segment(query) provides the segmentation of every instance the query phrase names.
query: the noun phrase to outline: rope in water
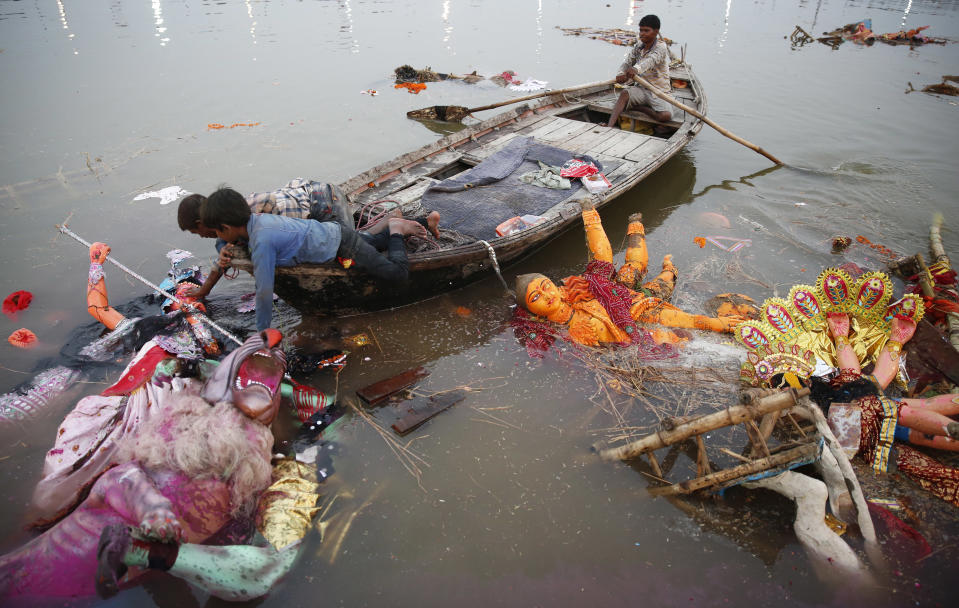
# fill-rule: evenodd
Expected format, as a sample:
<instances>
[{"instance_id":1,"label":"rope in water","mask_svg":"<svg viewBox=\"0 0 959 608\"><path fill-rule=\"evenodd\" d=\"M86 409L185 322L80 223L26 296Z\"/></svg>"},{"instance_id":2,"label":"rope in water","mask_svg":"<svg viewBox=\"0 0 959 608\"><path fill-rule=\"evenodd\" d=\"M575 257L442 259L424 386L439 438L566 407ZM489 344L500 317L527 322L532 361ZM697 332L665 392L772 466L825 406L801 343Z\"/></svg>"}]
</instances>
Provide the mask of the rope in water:
<instances>
[{"instance_id":1,"label":"rope in water","mask_svg":"<svg viewBox=\"0 0 959 608\"><path fill-rule=\"evenodd\" d=\"M477 242L484 244L486 247L495 271L506 291L510 294L515 297L515 293L509 288L503 276L502 276L494 248L485 240L480 240Z\"/></svg>"},{"instance_id":2,"label":"rope in water","mask_svg":"<svg viewBox=\"0 0 959 608\"><path fill-rule=\"evenodd\" d=\"M189 304L184 303L174 295L154 284L137 273L111 257L106 258L111 262L132 277L138 280L162 295L178 303L185 311L194 316L202 322L207 324L220 332L226 337L233 341L238 345L242 345L243 341L227 330L214 322L201 312ZM70 237L89 248L93 245L72 231L64 224L55 225L60 233L64 234Z\"/></svg>"}]
</instances>

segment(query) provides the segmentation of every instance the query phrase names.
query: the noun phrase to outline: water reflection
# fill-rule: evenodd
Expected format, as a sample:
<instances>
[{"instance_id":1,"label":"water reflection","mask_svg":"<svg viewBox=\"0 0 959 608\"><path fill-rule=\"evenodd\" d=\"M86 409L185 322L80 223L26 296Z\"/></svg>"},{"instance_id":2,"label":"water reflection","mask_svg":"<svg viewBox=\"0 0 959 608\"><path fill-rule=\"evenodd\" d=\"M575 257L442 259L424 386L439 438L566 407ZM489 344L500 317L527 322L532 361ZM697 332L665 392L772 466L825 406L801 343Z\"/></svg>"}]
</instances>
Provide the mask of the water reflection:
<instances>
[{"instance_id":1,"label":"water reflection","mask_svg":"<svg viewBox=\"0 0 959 608\"><path fill-rule=\"evenodd\" d=\"M165 46L170 39L166 34L167 30L162 13L162 6L160 0L152 0L152 5L154 20L155 35L159 40L161 46Z\"/></svg>"},{"instance_id":2,"label":"water reflection","mask_svg":"<svg viewBox=\"0 0 959 608\"><path fill-rule=\"evenodd\" d=\"M450 43L453 27L449 20L451 0L443 0L442 7L441 20L443 24L443 37L442 41L447 50L451 51L451 54L455 55L455 54Z\"/></svg>"},{"instance_id":3,"label":"water reflection","mask_svg":"<svg viewBox=\"0 0 959 608\"><path fill-rule=\"evenodd\" d=\"M347 40L350 52L354 54L359 53L359 41L354 37L353 24L353 11L350 0L343 0L340 2L341 12L344 20L344 24L340 26L340 31L344 33Z\"/></svg>"},{"instance_id":4,"label":"water reflection","mask_svg":"<svg viewBox=\"0 0 959 608\"><path fill-rule=\"evenodd\" d=\"M731 4L732 0L726 0L726 4L723 19L723 30L719 38L719 43L718 45L721 50L725 45L726 39L728 34L729 26L729 18L731 10Z\"/></svg>"},{"instance_id":5,"label":"water reflection","mask_svg":"<svg viewBox=\"0 0 959 608\"><path fill-rule=\"evenodd\" d=\"M62 28L68 32L67 37L73 43L75 36L75 34L69 31L69 25L67 20L66 11L64 6L62 0L57 0L57 4ZM78 51L76 47L73 47L73 55L79 55Z\"/></svg>"},{"instance_id":6,"label":"water reflection","mask_svg":"<svg viewBox=\"0 0 959 608\"><path fill-rule=\"evenodd\" d=\"M252 5L250 0L245 0L247 10L247 14L250 21L250 33L253 44L255 45L257 44L256 31L257 22L253 14L253 10Z\"/></svg>"}]
</instances>

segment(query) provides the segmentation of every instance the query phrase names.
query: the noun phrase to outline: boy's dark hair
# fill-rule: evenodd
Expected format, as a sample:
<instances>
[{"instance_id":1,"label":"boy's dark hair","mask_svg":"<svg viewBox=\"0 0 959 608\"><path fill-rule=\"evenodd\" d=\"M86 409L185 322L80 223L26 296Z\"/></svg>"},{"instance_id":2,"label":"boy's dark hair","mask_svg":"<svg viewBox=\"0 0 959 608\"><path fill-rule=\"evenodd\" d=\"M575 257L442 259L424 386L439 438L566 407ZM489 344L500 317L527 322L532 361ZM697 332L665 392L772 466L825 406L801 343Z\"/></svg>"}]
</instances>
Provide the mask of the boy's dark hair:
<instances>
[{"instance_id":1,"label":"boy's dark hair","mask_svg":"<svg viewBox=\"0 0 959 608\"><path fill-rule=\"evenodd\" d=\"M182 199L179 205L177 213L178 224L182 232L196 228L196 223L200 218L200 208L207 198L199 194L191 194Z\"/></svg>"},{"instance_id":2,"label":"boy's dark hair","mask_svg":"<svg viewBox=\"0 0 959 608\"><path fill-rule=\"evenodd\" d=\"M245 197L238 192L228 187L221 187L210 195L200 209L200 220L205 226L215 229L222 225L233 226L245 226L249 220L251 212Z\"/></svg>"},{"instance_id":3,"label":"boy's dark hair","mask_svg":"<svg viewBox=\"0 0 959 608\"><path fill-rule=\"evenodd\" d=\"M661 25L660 20L658 16L652 14L648 14L641 19L639 23L639 28L644 26L649 27L655 30L659 30Z\"/></svg>"}]
</instances>

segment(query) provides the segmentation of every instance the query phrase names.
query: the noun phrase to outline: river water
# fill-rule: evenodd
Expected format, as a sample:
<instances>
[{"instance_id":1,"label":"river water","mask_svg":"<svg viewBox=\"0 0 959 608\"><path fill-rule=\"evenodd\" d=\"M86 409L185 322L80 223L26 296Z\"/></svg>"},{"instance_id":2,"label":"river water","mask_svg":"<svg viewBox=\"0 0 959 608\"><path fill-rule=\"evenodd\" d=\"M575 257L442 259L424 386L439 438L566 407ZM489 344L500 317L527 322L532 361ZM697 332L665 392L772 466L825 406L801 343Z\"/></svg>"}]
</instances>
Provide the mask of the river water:
<instances>
[{"instance_id":1,"label":"river water","mask_svg":"<svg viewBox=\"0 0 959 608\"><path fill-rule=\"evenodd\" d=\"M613 77L625 50L605 42L564 35L558 27L634 27L646 12L662 17L662 34L687 45L687 57L705 86L712 120L785 160L782 168L706 128L684 151L602 214L620 261L628 214L643 211L653 258L672 252L681 272L675 302L697 311L712 294L735 289L759 300L815 278L822 267L849 261L879 269L885 258L857 243L841 257L828 252L833 235L861 235L902 255L925 250L932 215L946 214L945 247L959 256L959 236L951 223L959 196L956 100L907 90L959 72L959 45L794 47L787 38L798 24L813 35L867 17L879 33L930 24L929 35L959 39L956 1L906 0L527 1L480 0L391 1L5 0L0 3L0 134L0 246L4 262L0 294L26 288L35 295L31 308L2 323L4 335L24 326L38 334L38 347L28 351L0 346L0 393L9 390L49 363L67 340L95 331L83 309L86 249L53 229L63 219L83 238L109 242L115 258L153 281L163 278L168 250L184 247L206 260L213 248L176 227L175 205L135 196L171 186L206 194L224 182L244 192L272 189L297 176L338 182L440 136L405 117L405 111L435 104L484 105L507 97L495 84L434 83L417 96L392 88L392 71L404 63L444 72L494 74L508 69L559 88ZM292 573L260 603L265 606L712 605L858 605L951 604L955 527L940 532L932 557L894 572L869 594L819 582L791 530L792 507L776 497L731 490L721 504L675 503L649 496L643 469L599 462L589 447L615 425L611 402L627 415L625 424L647 428L663 413L705 412L733 402L698 399L694 384L670 388L656 409L605 395L593 373L557 344L545 360L532 360L510 330L511 301L494 277L465 289L406 308L347 318L303 318L282 304L276 321L292 345L306 353L342 346L342 338L366 333L370 344L353 348L340 378L320 371L307 380L350 401L355 389L419 365L429 372L421 393L469 386L468 397L409 436L409 448L423 459L413 476L366 421L348 415L338 435L329 496L339 492L333 536L309 535ZM80 395L101 391L107 372L98 371L51 406L47 417L0 439L2 549L23 543L28 497L58 423ZM557 279L579 271L586 261L583 234L575 228L504 273L542 272ZM200 605L206 596L163 578L119 595L113 605ZM678 363L736 373L740 353L720 339L702 338ZM218 286L211 302L220 319L243 334L253 326L252 317L232 312L237 296L253 289L248 277ZM107 267L111 300L118 304L144 296L146 287ZM735 253L694 244L696 235L751 239ZM368 411L386 429L400 410L391 404ZM717 226L704 212L722 214L731 226Z\"/></svg>"}]
</instances>

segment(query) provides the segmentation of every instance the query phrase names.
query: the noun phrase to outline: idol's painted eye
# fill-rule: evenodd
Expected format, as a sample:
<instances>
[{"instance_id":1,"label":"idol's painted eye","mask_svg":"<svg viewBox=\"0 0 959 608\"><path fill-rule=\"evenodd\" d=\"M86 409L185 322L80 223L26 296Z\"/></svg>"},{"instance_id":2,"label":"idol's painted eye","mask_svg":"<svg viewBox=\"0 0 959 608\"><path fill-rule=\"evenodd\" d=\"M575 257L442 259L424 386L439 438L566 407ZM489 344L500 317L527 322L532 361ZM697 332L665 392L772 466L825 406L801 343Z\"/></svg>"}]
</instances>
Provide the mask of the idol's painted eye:
<instances>
[{"instance_id":1,"label":"idol's painted eye","mask_svg":"<svg viewBox=\"0 0 959 608\"><path fill-rule=\"evenodd\" d=\"M530 296L529 302L532 303L536 302L540 297L541 295L538 291Z\"/></svg>"}]
</instances>

